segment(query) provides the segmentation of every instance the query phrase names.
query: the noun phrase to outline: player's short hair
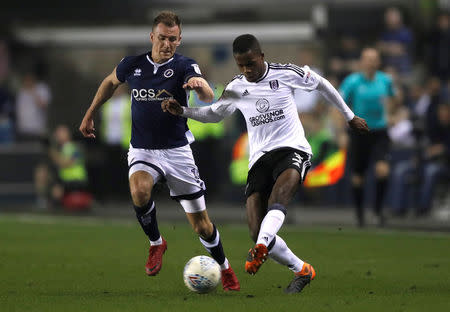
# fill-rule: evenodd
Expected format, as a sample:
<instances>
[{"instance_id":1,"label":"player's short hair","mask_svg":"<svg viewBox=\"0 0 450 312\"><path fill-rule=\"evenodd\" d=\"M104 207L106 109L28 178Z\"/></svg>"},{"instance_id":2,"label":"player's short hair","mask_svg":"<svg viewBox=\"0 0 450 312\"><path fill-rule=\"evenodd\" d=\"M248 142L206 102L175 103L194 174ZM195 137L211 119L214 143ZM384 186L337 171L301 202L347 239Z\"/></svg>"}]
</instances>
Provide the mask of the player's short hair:
<instances>
[{"instance_id":1,"label":"player's short hair","mask_svg":"<svg viewBox=\"0 0 450 312\"><path fill-rule=\"evenodd\" d=\"M258 53L262 53L261 48L259 42L255 36L250 34L245 34L237 37L233 42L233 54L243 54L248 52L249 51Z\"/></svg>"},{"instance_id":2,"label":"player's short hair","mask_svg":"<svg viewBox=\"0 0 450 312\"><path fill-rule=\"evenodd\" d=\"M156 29L157 25L161 23L169 27L172 27L177 26L181 29L181 21L179 17L173 12L169 11L162 11L154 18L152 29Z\"/></svg>"}]
</instances>

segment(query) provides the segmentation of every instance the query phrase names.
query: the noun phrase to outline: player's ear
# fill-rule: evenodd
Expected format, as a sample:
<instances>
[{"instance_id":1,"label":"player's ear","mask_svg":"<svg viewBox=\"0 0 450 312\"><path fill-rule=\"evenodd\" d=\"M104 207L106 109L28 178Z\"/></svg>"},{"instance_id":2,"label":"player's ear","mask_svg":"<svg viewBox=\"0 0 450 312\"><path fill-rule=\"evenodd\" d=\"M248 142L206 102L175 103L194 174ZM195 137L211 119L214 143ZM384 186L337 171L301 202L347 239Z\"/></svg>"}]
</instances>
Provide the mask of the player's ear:
<instances>
[{"instance_id":1,"label":"player's ear","mask_svg":"<svg viewBox=\"0 0 450 312\"><path fill-rule=\"evenodd\" d=\"M177 47L180 46L182 38L181 35L180 36L176 45Z\"/></svg>"},{"instance_id":2,"label":"player's ear","mask_svg":"<svg viewBox=\"0 0 450 312\"><path fill-rule=\"evenodd\" d=\"M154 35L152 31L150 34L150 39L151 43L153 43L154 37Z\"/></svg>"}]
</instances>

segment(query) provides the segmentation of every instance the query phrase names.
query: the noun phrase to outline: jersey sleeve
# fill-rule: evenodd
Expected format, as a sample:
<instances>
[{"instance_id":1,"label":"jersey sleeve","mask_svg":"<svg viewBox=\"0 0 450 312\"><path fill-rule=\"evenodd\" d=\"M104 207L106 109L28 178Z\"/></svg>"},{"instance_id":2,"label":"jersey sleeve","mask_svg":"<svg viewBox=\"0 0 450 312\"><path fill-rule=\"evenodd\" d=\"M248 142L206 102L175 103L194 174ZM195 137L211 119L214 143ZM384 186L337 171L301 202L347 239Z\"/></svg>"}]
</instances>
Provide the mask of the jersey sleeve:
<instances>
[{"instance_id":1,"label":"jersey sleeve","mask_svg":"<svg viewBox=\"0 0 450 312\"><path fill-rule=\"evenodd\" d=\"M119 81L123 83L125 82L131 66L131 57L124 57L117 66L116 69L116 76Z\"/></svg>"},{"instance_id":2,"label":"jersey sleeve","mask_svg":"<svg viewBox=\"0 0 450 312\"><path fill-rule=\"evenodd\" d=\"M184 71L184 75L183 79L185 83L191 78L194 77L202 77L202 74L199 66L196 62L196 61L192 59L186 58L186 59L183 63Z\"/></svg>"},{"instance_id":3,"label":"jersey sleeve","mask_svg":"<svg viewBox=\"0 0 450 312\"><path fill-rule=\"evenodd\" d=\"M297 89L301 89L307 91L312 91L316 89L320 81L320 76L312 70L307 66L300 67L296 65L292 64L287 64L286 67L288 74L287 78L288 82L293 88Z\"/></svg>"},{"instance_id":4,"label":"jersey sleeve","mask_svg":"<svg viewBox=\"0 0 450 312\"><path fill-rule=\"evenodd\" d=\"M236 109L235 101L237 100L239 96L237 92L233 91L231 86L229 85L228 85L222 94L218 101L211 105L211 107L212 111L224 117L226 117L232 114Z\"/></svg>"}]
</instances>

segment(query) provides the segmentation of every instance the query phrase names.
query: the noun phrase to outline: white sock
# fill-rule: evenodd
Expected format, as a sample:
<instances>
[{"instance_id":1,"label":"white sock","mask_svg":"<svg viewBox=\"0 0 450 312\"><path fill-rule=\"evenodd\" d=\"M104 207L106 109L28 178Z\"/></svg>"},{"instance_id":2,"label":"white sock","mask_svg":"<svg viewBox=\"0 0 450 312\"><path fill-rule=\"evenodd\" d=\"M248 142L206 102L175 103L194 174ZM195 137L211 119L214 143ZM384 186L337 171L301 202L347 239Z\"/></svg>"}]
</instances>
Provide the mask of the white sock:
<instances>
[{"instance_id":1,"label":"white sock","mask_svg":"<svg viewBox=\"0 0 450 312\"><path fill-rule=\"evenodd\" d=\"M150 239L150 245L152 246L161 245L163 243L161 235L158 240L154 241L151 241Z\"/></svg>"},{"instance_id":2,"label":"white sock","mask_svg":"<svg viewBox=\"0 0 450 312\"><path fill-rule=\"evenodd\" d=\"M221 270L225 270L229 268L229 263L227 258L226 257L224 263L220 265Z\"/></svg>"},{"instance_id":3,"label":"white sock","mask_svg":"<svg viewBox=\"0 0 450 312\"><path fill-rule=\"evenodd\" d=\"M280 264L287 266L291 270L296 273L301 271L303 266L304 262L295 255L289 248L283 239L277 235L276 240L274 245L269 252L269 257L271 258Z\"/></svg>"},{"instance_id":4,"label":"white sock","mask_svg":"<svg viewBox=\"0 0 450 312\"><path fill-rule=\"evenodd\" d=\"M277 209L273 209L268 211L268 212L262 221L256 244L262 244L268 246L275 236L281 227L285 219L285 215L282 211Z\"/></svg>"}]
</instances>

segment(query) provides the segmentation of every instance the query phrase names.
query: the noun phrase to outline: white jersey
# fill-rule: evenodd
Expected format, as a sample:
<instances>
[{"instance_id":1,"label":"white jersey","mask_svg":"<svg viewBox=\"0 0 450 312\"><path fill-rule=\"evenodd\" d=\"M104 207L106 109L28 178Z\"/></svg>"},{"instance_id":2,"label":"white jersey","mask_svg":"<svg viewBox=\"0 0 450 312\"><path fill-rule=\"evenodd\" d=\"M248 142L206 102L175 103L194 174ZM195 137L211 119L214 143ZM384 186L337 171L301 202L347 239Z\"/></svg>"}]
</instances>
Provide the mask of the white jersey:
<instances>
[{"instance_id":1,"label":"white jersey","mask_svg":"<svg viewBox=\"0 0 450 312\"><path fill-rule=\"evenodd\" d=\"M243 74L236 76L228 85L219 101L210 106L213 111L223 116L229 115L237 109L242 113L246 121L249 139L250 158L249 167L250 169L260 157L271 150L284 147L291 147L312 154L310 146L305 137L304 130L298 116L296 104L294 100L294 90L299 89L311 91L316 89L321 78L307 66L301 67L291 64L265 63L266 70L263 76L256 82L248 82Z\"/></svg>"}]
</instances>

